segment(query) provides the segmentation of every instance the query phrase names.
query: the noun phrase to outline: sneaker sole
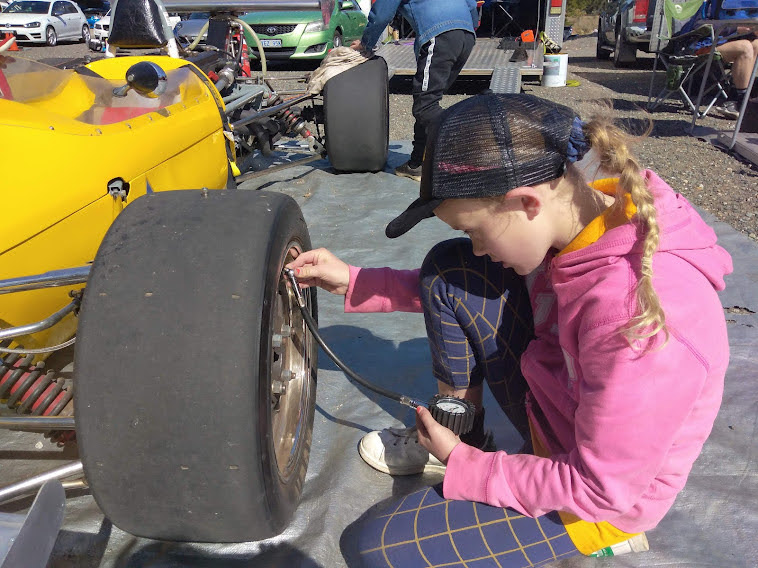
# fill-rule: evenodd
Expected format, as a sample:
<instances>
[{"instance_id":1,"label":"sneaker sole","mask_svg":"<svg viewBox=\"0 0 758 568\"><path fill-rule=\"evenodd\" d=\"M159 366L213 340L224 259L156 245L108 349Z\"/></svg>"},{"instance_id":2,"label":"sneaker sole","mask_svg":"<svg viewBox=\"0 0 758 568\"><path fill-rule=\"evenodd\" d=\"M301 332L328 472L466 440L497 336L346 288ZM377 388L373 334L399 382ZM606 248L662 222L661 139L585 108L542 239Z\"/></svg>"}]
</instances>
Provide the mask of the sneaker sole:
<instances>
[{"instance_id":1,"label":"sneaker sole","mask_svg":"<svg viewBox=\"0 0 758 568\"><path fill-rule=\"evenodd\" d=\"M421 176L419 175L415 175L402 172L397 172L396 170L395 175L396 175L400 177L403 177L414 180L414 181L419 182L421 181Z\"/></svg>"},{"instance_id":2,"label":"sneaker sole","mask_svg":"<svg viewBox=\"0 0 758 568\"><path fill-rule=\"evenodd\" d=\"M363 438L359 445L359 453L362 459L371 467L381 472L391 475L413 475L423 473L435 473L444 474L447 466L427 463L423 468L413 467L402 467L394 466L390 467L386 462L377 460L364 449Z\"/></svg>"},{"instance_id":3,"label":"sneaker sole","mask_svg":"<svg viewBox=\"0 0 758 568\"><path fill-rule=\"evenodd\" d=\"M716 109L717 114L722 118L732 120L737 120L739 117L739 113L737 112L726 111L721 109Z\"/></svg>"}]
</instances>

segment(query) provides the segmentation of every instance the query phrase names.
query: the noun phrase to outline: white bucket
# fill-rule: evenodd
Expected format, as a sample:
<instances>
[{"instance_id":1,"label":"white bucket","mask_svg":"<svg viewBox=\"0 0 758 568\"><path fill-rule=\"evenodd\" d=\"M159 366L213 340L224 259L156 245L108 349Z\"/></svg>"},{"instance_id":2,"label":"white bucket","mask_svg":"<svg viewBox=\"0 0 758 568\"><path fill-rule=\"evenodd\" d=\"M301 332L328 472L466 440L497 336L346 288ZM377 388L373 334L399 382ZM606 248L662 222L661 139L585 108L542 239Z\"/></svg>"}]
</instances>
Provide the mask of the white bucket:
<instances>
[{"instance_id":1,"label":"white bucket","mask_svg":"<svg viewBox=\"0 0 758 568\"><path fill-rule=\"evenodd\" d=\"M545 54L543 62L543 72L541 84L546 87L559 87L566 86L567 71L568 65L568 54Z\"/></svg>"}]
</instances>

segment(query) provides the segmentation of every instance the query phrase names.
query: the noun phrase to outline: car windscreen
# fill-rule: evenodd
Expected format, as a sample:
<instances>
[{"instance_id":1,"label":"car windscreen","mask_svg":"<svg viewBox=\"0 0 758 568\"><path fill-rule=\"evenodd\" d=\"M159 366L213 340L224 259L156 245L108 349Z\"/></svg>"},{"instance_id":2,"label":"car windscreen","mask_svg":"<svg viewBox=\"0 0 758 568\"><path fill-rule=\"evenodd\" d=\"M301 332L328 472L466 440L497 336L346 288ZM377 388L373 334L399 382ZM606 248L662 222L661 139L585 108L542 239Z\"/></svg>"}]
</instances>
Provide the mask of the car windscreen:
<instances>
[{"instance_id":1,"label":"car windscreen","mask_svg":"<svg viewBox=\"0 0 758 568\"><path fill-rule=\"evenodd\" d=\"M7 13L41 14L48 14L50 3L48 2L36 0L22 0L24 1L15 2L8 6L4 12Z\"/></svg>"},{"instance_id":2,"label":"car windscreen","mask_svg":"<svg viewBox=\"0 0 758 568\"><path fill-rule=\"evenodd\" d=\"M123 80L111 81L92 73L79 73L73 70L59 69L34 61L0 55L0 97L27 105L37 111L42 111L88 124L101 125L120 122L176 105L180 107L174 113L190 107L196 102L206 99L207 90L201 79L187 66L167 71L166 89L153 99L130 90L123 96L117 96L113 90L124 85Z\"/></svg>"}]
</instances>

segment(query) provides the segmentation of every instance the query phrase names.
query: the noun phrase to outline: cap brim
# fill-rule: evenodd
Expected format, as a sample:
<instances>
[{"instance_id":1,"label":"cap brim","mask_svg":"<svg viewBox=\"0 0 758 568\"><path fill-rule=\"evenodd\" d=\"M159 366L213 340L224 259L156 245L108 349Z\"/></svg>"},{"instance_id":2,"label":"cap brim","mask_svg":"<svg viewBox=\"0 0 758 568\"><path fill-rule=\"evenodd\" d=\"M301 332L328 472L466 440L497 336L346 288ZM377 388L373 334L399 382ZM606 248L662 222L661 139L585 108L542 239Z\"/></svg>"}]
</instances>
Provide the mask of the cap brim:
<instances>
[{"instance_id":1,"label":"cap brim","mask_svg":"<svg viewBox=\"0 0 758 568\"><path fill-rule=\"evenodd\" d=\"M385 233L388 238L395 238L401 236L421 221L434 216L433 211L442 203L443 199L438 199L426 200L422 198L418 198L402 213L388 224L386 228Z\"/></svg>"}]
</instances>

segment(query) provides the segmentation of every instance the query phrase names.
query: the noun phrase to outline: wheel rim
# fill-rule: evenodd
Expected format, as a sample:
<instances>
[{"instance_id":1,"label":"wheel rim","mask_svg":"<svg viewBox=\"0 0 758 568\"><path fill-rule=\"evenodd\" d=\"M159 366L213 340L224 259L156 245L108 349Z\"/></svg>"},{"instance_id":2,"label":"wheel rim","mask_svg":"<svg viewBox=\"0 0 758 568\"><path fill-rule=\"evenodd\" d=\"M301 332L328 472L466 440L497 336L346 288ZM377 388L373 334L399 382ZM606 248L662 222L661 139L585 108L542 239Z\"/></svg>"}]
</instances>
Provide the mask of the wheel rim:
<instances>
[{"instance_id":1,"label":"wheel rim","mask_svg":"<svg viewBox=\"0 0 758 568\"><path fill-rule=\"evenodd\" d=\"M342 38L340 34L336 33L333 39L333 46L334 48L341 47L342 43Z\"/></svg>"},{"instance_id":2,"label":"wheel rim","mask_svg":"<svg viewBox=\"0 0 758 568\"><path fill-rule=\"evenodd\" d=\"M82 36L86 44L89 44L90 38L90 34L88 26L84 26L82 32Z\"/></svg>"},{"instance_id":3,"label":"wheel rim","mask_svg":"<svg viewBox=\"0 0 758 568\"><path fill-rule=\"evenodd\" d=\"M313 357L316 352L315 340L308 330L293 293L282 277L279 282L274 303L273 318L271 386L271 405L272 437L279 476L286 480L297 470L298 456L301 450L308 412L305 410L312 393ZM288 253L279 268L292 261L301 250L298 244L292 242L288 248ZM310 295L305 295L308 309L312 309Z\"/></svg>"},{"instance_id":4,"label":"wheel rim","mask_svg":"<svg viewBox=\"0 0 758 568\"><path fill-rule=\"evenodd\" d=\"M50 45L55 45L56 41L56 36L55 31L51 28L49 28L47 32L47 43Z\"/></svg>"}]
</instances>

